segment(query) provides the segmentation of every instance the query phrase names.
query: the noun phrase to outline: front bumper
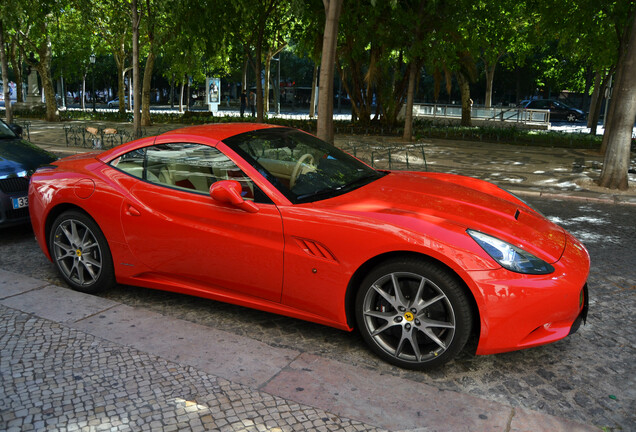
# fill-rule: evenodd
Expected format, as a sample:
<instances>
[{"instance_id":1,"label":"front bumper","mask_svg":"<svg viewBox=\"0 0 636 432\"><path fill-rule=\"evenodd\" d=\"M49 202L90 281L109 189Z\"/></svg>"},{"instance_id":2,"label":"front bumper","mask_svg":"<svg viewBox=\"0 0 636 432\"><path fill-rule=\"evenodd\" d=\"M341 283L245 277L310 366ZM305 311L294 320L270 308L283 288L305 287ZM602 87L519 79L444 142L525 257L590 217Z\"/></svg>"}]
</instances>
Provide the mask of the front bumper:
<instances>
[{"instance_id":1,"label":"front bumper","mask_svg":"<svg viewBox=\"0 0 636 432\"><path fill-rule=\"evenodd\" d=\"M477 287L476 299L480 314L480 337L476 354L490 354L511 351L543 345L560 340L575 332L582 322L586 321L589 306L587 282L590 265L589 256L583 246L568 233L564 252L560 260L553 264L556 272L546 275L526 275L514 274L504 269L487 271L471 272L473 280Z\"/></svg>"}]
</instances>

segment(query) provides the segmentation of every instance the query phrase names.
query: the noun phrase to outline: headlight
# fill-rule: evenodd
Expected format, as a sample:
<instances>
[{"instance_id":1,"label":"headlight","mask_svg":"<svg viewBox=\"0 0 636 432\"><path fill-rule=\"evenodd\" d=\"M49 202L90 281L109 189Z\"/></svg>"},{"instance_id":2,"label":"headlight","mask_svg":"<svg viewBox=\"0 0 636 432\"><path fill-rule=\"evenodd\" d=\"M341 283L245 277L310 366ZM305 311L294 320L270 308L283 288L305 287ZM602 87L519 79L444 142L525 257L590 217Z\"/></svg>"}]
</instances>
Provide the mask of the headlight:
<instances>
[{"instance_id":1,"label":"headlight","mask_svg":"<svg viewBox=\"0 0 636 432\"><path fill-rule=\"evenodd\" d=\"M514 272L526 274L548 274L554 272L554 267L544 261L525 251L517 247L492 236L476 231L468 229L467 232L492 258L504 268Z\"/></svg>"}]
</instances>

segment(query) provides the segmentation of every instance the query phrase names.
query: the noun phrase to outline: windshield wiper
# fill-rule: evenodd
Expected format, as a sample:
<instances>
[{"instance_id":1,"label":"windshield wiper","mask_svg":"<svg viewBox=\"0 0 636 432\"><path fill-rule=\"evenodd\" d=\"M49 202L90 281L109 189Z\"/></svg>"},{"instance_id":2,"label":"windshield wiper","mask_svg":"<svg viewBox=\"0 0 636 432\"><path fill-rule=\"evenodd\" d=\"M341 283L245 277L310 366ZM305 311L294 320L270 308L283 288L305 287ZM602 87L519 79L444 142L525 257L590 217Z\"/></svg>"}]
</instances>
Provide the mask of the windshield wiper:
<instances>
[{"instance_id":1,"label":"windshield wiper","mask_svg":"<svg viewBox=\"0 0 636 432\"><path fill-rule=\"evenodd\" d=\"M333 188L329 187L329 188L320 189L320 190L313 192L297 196L296 199L300 201L310 197L316 197L326 195L332 195L336 192L338 192L340 188Z\"/></svg>"},{"instance_id":2,"label":"windshield wiper","mask_svg":"<svg viewBox=\"0 0 636 432\"><path fill-rule=\"evenodd\" d=\"M374 173L353 180L340 186L321 189L317 191L301 195L299 195L296 199L300 201L311 197L312 198L328 195L336 196L339 193L346 192L354 189L357 187L366 185L372 181L382 177L385 174L379 173Z\"/></svg>"},{"instance_id":3,"label":"windshield wiper","mask_svg":"<svg viewBox=\"0 0 636 432\"><path fill-rule=\"evenodd\" d=\"M337 188L338 191L343 190L349 190L353 189L358 186L363 186L383 176L382 174L377 173L373 173L353 180Z\"/></svg>"}]
</instances>

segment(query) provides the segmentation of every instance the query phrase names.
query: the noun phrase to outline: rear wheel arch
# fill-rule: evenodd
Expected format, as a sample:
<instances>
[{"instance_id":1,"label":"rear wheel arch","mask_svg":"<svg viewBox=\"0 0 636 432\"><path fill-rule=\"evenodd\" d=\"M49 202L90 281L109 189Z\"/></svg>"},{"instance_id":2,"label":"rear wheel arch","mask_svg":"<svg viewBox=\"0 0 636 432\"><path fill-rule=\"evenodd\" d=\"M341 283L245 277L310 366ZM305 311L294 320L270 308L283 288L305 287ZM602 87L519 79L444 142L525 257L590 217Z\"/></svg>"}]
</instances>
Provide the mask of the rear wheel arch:
<instances>
[{"instance_id":1,"label":"rear wheel arch","mask_svg":"<svg viewBox=\"0 0 636 432\"><path fill-rule=\"evenodd\" d=\"M72 205L61 205L47 218L46 241L51 258L63 278L72 289L87 293L97 293L113 286L116 282L115 278L113 260L107 239L97 221L88 213L78 206Z\"/></svg>"},{"instance_id":2,"label":"rear wheel arch","mask_svg":"<svg viewBox=\"0 0 636 432\"><path fill-rule=\"evenodd\" d=\"M76 205L68 203L58 205L51 210L46 217L45 227L45 231L44 233L46 241L46 244L49 254L51 254L50 246L48 241L50 237L52 227L55 220L64 212L74 210L83 213L95 221L95 219L87 212L82 208Z\"/></svg>"},{"instance_id":3,"label":"rear wheel arch","mask_svg":"<svg viewBox=\"0 0 636 432\"><path fill-rule=\"evenodd\" d=\"M345 310L348 326L351 328L357 328L355 309L356 297L362 282L370 271L374 268L387 262L402 259L410 259L433 264L443 270L450 276L460 285L467 297L472 313L473 320L472 325L472 331L465 349L468 349L474 353L477 345L478 338L480 334L481 319L479 309L475 298L467 283L450 267L444 263L430 256L420 253L404 251L395 251L376 256L367 261L359 267L350 279L345 296Z\"/></svg>"}]
</instances>

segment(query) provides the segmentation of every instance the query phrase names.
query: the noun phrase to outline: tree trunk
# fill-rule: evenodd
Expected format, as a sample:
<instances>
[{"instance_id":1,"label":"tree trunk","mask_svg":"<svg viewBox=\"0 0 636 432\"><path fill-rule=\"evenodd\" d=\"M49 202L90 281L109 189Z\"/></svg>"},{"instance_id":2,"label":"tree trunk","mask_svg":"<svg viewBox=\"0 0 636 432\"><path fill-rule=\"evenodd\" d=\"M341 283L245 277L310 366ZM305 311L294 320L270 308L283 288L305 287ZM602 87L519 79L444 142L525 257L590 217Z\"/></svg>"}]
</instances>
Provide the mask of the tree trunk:
<instances>
[{"instance_id":1,"label":"tree trunk","mask_svg":"<svg viewBox=\"0 0 636 432\"><path fill-rule=\"evenodd\" d=\"M132 88L134 93L131 102L133 110L133 138L139 138L142 136L139 105L141 101L140 81L139 76L140 71L139 64L139 30L140 18L136 0L132 0L131 4L132 14L132 46L133 76L133 83Z\"/></svg>"},{"instance_id":2,"label":"tree trunk","mask_svg":"<svg viewBox=\"0 0 636 432\"><path fill-rule=\"evenodd\" d=\"M334 140L333 119L333 76L336 53L338 30L338 26L340 14L342 8L343 0L323 0L326 17L325 27L323 37L322 59L321 61L318 104L317 136L325 141L333 144Z\"/></svg>"},{"instance_id":3,"label":"tree trunk","mask_svg":"<svg viewBox=\"0 0 636 432\"><path fill-rule=\"evenodd\" d=\"M264 108L264 112L270 112L270 105L269 94L271 74L270 68L271 64L271 59L268 54L265 59L264 76L263 102Z\"/></svg>"},{"instance_id":4,"label":"tree trunk","mask_svg":"<svg viewBox=\"0 0 636 432\"><path fill-rule=\"evenodd\" d=\"M151 47L151 49L147 57L146 63L144 71L143 84L142 109L141 118L141 126L151 126L152 124L150 114L150 94L151 88L152 72L154 67L155 59L155 55Z\"/></svg>"},{"instance_id":5,"label":"tree trunk","mask_svg":"<svg viewBox=\"0 0 636 432\"><path fill-rule=\"evenodd\" d=\"M23 78L22 72L23 56L19 47L17 39L19 36L18 32L11 38L10 49L10 60L13 72L14 72L16 85L16 102L24 102L24 96L22 88Z\"/></svg>"},{"instance_id":6,"label":"tree trunk","mask_svg":"<svg viewBox=\"0 0 636 432\"><path fill-rule=\"evenodd\" d=\"M185 111L190 111L190 99L191 91L190 80L186 75L187 84L186 82L185 99Z\"/></svg>"},{"instance_id":7,"label":"tree trunk","mask_svg":"<svg viewBox=\"0 0 636 432\"><path fill-rule=\"evenodd\" d=\"M313 119L315 116L316 89L318 76L318 66L315 62L314 64L312 80L311 96L310 100L309 117Z\"/></svg>"},{"instance_id":8,"label":"tree trunk","mask_svg":"<svg viewBox=\"0 0 636 432\"><path fill-rule=\"evenodd\" d=\"M618 76L613 93L610 123L604 134L607 138L607 147L603 167L599 181L599 186L615 189L627 190L628 186L628 174L630 159L630 149L632 133L636 116L636 74L632 72L636 69L636 11L632 13L630 26L626 31L630 33L624 48L623 55L619 62Z\"/></svg>"},{"instance_id":9,"label":"tree trunk","mask_svg":"<svg viewBox=\"0 0 636 432\"><path fill-rule=\"evenodd\" d=\"M40 61L40 65L37 69L42 80L43 91L46 102L46 120L50 122L59 120L58 116L59 112L57 108L57 101L56 101L54 88L50 73L50 61L48 66Z\"/></svg>"},{"instance_id":10,"label":"tree trunk","mask_svg":"<svg viewBox=\"0 0 636 432\"><path fill-rule=\"evenodd\" d=\"M600 83L596 100L593 100L594 104L590 106L591 110L588 114L588 127L590 127L590 135L596 135L601 109L604 99L604 95L608 86L611 77L614 72L614 66L607 73L604 77Z\"/></svg>"},{"instance_id":11,"label":"tree trunk","mask_svg":"<svg viewBox=\"0 0 636 432\"><path fill-rule=\"evenodd\" d=\"M594 87L591 99L587 122L587 127L591 129L594 122L594 116L596 104L598 99L601 98L602 100L600 85L601 87L601 71L596 71L595 75L593 87Z\"/></svg>"},{"instance_id":12,"label":"tree trunk","mask_svg":"<svg viewBox=\"0 0 636 432\"><path fill-rule=\"evenodd\" d=\"M496 61L493 65L489 65L485 62L486 82L485 104L485 108L490 108L492 105L492 93L496 63Z\"/></svg>"},{"instance_id":13,"label":"tree trunk","mask_svg":"<svg viewBox=\"0 0 636 432\"><path fill-rule=\"evenodd\" d=\"M152 78L152 74L156 57L155 52L154 20L154 16L150 0L146 0L146 10L148 23L147 28L147 33L149 49L144 70L141 104L142 111L141 114L141 126L149 126L152 124L150 114L150 95Z\"/></svg>"},{"instance_id":14,"label":"tree trunk","mask_svg":"<svg viewBox=\"0 0 636 432\"><path fill-rule=\"evenodd\" d=\"M256 80L256 105L257 115L256 120L259 124L264 122L263 88L260 74L262 69L262 48L263 38L261 33L258 38L257 45L255 51L255 60L254 64Z\"/></svg>"},{"instance_id":15,"label":"tree trunk","mask_svg":"<svg viewBox=\"0 0 636 432\"><path fill-rule=\"evenodd\" d=\"M457 78L460 88L461 97L462 105L462 112L461 125L469 127L471 126L471 107L470 92L469 79L465 77L463 73L459 72L457 74Z\"/></svg>"},{"instance_id":16,"label":"tree trunk","mask_svg":"<svg viewBox=\"0 0 636 432\"><path fill-rule=\"evenodd\" d=\"M246 58L244 62L242 80L242 84L241 91L243 90L247 91L248 81L248 64L249 62L247 58Z\"/></svg>"},{"instance_id":17,"label":"tree trunk","mask_svg":"<svg viewBox=\"0 0 636 432\"><path fill-rule=\"evenodd\" d=\"M417 61L412 61L409 67L409 78L407 94L407 100L405 108L405 124L403 136L403 141L411 141L413 132L413 108L414 102L415 84L417 73L419 69L416 65Z\"/></svg>"},{"instance_id":18,"label":"tree trunk","mask_svg":"<svg viewBox=\"0 0 636 432\"><path fill-rule=\"evenodd\" d=\"M4 30L2 20L0 20L0 56L1 70L3 81L3 89L5 105L6 118L6 122L10 124L13 123L12 107L11 105L10 90L7 58L5 53L4 34Z\"/></svg>"},{"instance_id":19,"label":"tree trunk","mask_svg":"<svg viewBox=\"0 0 636 432\"><path fill-rule=\"evenodd\" d=\"M184 91L185 83L182 82L180 88L179 107L179 112L182 113L184 112L183 108L184 96Z\"/></svg>"},{"instance_id":20,"label":"tree trunk","mask_svg":"<svg viewBox=\"0 0 636 432\"><path fill-rule=\"evenodd\" d=\"M117 68L118 73L117 76L118 90L117 94L119 102L118 108L120 113L123 114L126 112L125 95L125 76L129 69L125 67L126 56L124 40L121 40L118 47L113 47L112 52Z\"/></svg>"},{"instance_id":21,"label":"tree trunk","mask_svg":"<svg viewBox=\"0 0 636 432\"><path fill-rule=\"evenodd\" d=\"M51 62L52 54L50 37L47 36L45 42L37 48L37 53L40 60L35 63L29 62L30 65L37 70L41 77L46 106L46 112L45 117L47 121L58 121L58 115L57 104L51 76Z\"/></svg>"}]
</instances>

